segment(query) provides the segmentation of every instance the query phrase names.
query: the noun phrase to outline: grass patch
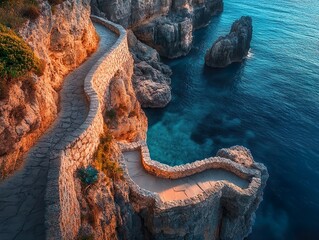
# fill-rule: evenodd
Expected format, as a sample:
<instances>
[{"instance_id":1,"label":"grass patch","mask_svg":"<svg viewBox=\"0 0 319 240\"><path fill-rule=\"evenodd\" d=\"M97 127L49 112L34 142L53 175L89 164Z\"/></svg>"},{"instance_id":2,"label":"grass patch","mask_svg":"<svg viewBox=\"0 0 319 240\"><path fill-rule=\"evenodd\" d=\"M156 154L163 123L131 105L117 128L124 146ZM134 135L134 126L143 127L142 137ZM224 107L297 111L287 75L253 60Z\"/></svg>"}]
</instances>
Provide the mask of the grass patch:
<instances>
[{"instance_id":1,"label":"grass patch","mask_svg":"<svg viewBox=\"0 0 319 240\"><path fill-rule=\"evenodd\" d=\"M14 29L18 29L27 19L32 20L33 20L37 19L40 15L40 10L38 2L35 0L0 0L0 23Z\"/></svg>"},{"instance_id":2,"label":"grass patch","mask_svg":"<svg viewBox=\"0 0 319 240\"><path fill-rule=\"evenodd\" d=\"M114 180L119 180L123 178L123 171L118 162L112 160L112 154L113 156L112 147L113 138L112 135L106 130L105 129L105 134L100 139L100 145L99 145L94 157L95 157L94 165L99 171L103 171L108 177Z\"/></svg>"}]
</instances>

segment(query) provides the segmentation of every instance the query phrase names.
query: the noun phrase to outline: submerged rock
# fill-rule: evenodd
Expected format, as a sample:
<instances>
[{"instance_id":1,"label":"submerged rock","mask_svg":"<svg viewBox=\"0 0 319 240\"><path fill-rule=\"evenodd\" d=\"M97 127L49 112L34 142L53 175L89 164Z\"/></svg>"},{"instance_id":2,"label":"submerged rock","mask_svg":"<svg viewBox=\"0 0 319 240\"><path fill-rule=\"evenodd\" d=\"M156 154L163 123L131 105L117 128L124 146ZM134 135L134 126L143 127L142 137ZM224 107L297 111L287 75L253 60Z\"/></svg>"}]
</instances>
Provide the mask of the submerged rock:
<instances>
[{"instance_id":1,"label":"submerged rock","mask_svg":"<svg viewBox=\"0 0 319 240\"><path fill-rule=\"evenodd\" d=\"M145 108L159 108L164 107L170 102L171 98L171 89L170 85L171 81L170 76L172 73L171 69L166 65L160 62L160 58L158 52L154 49L144 44L137 39L132 31L128 31L128 39L129 47L134 59L134 73L132 79L134 89L136 93L137 98L141 104Z\"/></svg>"},{"instance_id":2,"label":"submerged rock","mask_svg":"<svg viewBox=\"0 0 319 240\"><path fill-rule=\"evenodd\" d=\"M247 55L250 48L250 44L252 37L252 30L253 30L251 17L245 16L234 22L228 35L220 37L216 40L211 48L207 52L205 58L205 62L207 66L219 68L225 67L230 64L234 62L241 62Z\"/></svg>"}]
</instances>

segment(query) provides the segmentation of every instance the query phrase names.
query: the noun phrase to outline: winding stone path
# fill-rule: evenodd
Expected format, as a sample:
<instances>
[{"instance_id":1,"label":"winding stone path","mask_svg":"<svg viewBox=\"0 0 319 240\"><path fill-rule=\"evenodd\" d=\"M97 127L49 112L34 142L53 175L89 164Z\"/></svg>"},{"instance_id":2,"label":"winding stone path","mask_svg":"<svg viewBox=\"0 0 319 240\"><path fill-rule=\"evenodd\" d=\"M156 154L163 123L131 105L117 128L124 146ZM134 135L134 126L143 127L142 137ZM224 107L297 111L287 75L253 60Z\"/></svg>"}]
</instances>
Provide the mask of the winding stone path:
<instances>
[{"instance_id":1,"label":"winding stone path","mask_svg":"<svg viewBox=\"0 0 319 240\"><path fill-rule=\"evenodd\" d=\"M188 199L196 196L200 194L213 187L216 182L221 181L227 181L243 189L248 187L249 183L248 181L241 178L230 172L224 170L218 169L210 169L197 174L191 176L178 179L166 179L157 177L148 173L143 167L141 163L141 155L140 151L136 150L137 151L129 151L123 153L130 178L140 187L146 190L157 193L163 202L167 202L171 201Z\"/></svg>"},{"instance_id":2,"label":"winding stone path","mask_svg":"<svg viewBox=\"0 0 319 240\"><path fill-rule=\"evenodd\" d=\"M30 240L45 239L44 215L45 211L44 199L49 165L49 160L52 155L60 151L61 147L67 145L67 137L79 127L84 121L88 113L88 105L84 94L83 83L86 76L89 71L99 58L115 43L117 36L111 31L99 24L94 24L100 37L100 43L97 51L78 68L66 77L64 85L61 94L61 110L55 123L30 151L27 156L24 166L14 175L0 184L0 240Z\"/></svg>"}]
</instances>

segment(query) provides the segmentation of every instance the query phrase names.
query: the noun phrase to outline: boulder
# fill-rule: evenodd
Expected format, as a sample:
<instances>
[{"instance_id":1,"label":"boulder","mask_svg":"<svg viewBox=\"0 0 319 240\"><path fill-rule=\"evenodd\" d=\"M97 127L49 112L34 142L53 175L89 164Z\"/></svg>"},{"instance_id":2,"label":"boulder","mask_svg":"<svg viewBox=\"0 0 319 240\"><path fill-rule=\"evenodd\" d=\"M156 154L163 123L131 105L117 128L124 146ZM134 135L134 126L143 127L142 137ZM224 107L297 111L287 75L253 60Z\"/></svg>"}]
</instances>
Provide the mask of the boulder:
<instances>
[{"instance_id":1,"label":"boulder","mask_svg":"<svg viewBox=\"0 0 319 240\"><path fill-rule=\"evenodd\" d=\"M247 55L250 48L250 44L252 39L252 30L253 30L251 17L245 16L237 20L232 24L231 30L229 34L218 38L207 52L205 58L205 62L207 66L218 68L222 68L227 66L234 62L241 62Z\"/></svg>"}]
</instances>

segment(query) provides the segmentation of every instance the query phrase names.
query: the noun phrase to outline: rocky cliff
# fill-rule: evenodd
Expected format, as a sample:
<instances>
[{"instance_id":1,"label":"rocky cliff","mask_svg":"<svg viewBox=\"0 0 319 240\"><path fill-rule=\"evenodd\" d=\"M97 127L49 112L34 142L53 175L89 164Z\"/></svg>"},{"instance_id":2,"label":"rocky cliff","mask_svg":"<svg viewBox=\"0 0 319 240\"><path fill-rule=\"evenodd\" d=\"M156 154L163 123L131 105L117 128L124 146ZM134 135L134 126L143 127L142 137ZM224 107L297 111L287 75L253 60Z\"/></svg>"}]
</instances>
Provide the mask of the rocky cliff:
<instances>
[{"instance_id":1,"label":"rocky cliff","mask_svg":"<svg viewBox=\"0 0 319 240\"><path fill-rule=\"evenodd\" d=\"M179 1L167 0L163 1L159 0L153 0L149 1L139 0L135 1L129 0L92 0L92 9L93 13L107 18L122 25L126 28L131 28L139 40L156 49L161 55L169 58L173 58L186 55L190 51L192 44L192 35L194 29L207 25L212 17L223 10L223 0L183 0Z\"/></svg>"},{"instance_id":2,"label":"rocky cliff","mask_svg":"<svg viewBox=\"0 0 319 240\"><path fill-rule=\"evenodd\" d=\"M116 74L110 81L109 88L105 97L105 102L107 105L105 113L105 121L112 134L117 140L134 141L142 139L146 139L147 125L147 119L144 113L141 108L140 104L137 99L132 85L133 65L133 59L131 59L121 67Z\"/></svg>"},{"instance_id":3,"label":"rocky cliff","mask_svg":"<svg viewBox=\"0 0 319 240\"><path fill-rule=\"evenodd\" d=\"M250 48L250 44L252 39L252 32L253 30L251 17L247 16L246 17L242 17L238 20L233 23L229 34L225 36L220 37L214 42L212 46L207 52L205 58L205 62L207 66L219 68L225 67L234 62L241 62L247 55Z\"/></svg>"},{"instance_id":4,"label":"rocky cliff","mask_svg":"<svg viewBox=\"0 0 319 240\"><path fill-rule=\"evenodd\" d=\"M96 49L98 42L98 38L90 19L90 7L89 0L78 1L72 0L66 0L62 4L51 7L48 1L40 1L40 17L33 21L28 21L20 28L19 33L32 48L37 56L42 59L45 64L45 70L43 76L40 77L32 76L26 81L14 83L10 88L8 98L0 102L0 178L4 178L8 174L16 169L22 161L22 156L51 124L57 115L58 111L58 105L59 91L63 82L63 77L69 72L74 69L81 63Z\"/></svg>"},{"instance_id":5,"label":"rocky cliff","mask_svg":"<svg viewBox=\"0 0 319 240\"><path fill-rule=\"evenodd\" d=\"M172 73L171 69L160 61L160 56L156 50L141 42L136 38L133 32L129 30L128 33L128 42L130 51L134 59L134 74L132 80L137 99L138 99L142 107L146 108L150 107L151 108L165 107L169 103L171 99L171 86L170 88L171 81L170 77Z\"/></svg>"}]
</instances>

